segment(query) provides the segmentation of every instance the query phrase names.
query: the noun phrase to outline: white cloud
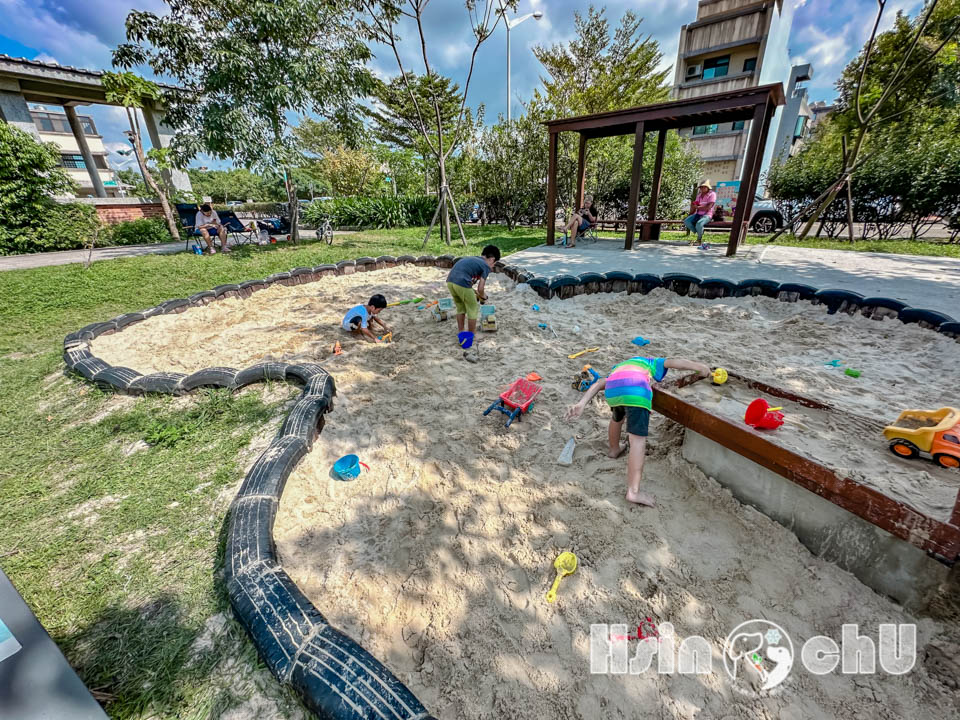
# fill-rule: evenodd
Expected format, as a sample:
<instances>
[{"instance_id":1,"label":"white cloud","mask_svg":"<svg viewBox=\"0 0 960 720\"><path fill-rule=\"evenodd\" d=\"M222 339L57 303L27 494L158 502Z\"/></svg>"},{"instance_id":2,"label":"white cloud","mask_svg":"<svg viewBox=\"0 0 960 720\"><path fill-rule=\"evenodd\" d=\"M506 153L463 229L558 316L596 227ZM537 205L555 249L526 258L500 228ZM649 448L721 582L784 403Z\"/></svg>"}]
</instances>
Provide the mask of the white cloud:
<instances>
[{"instance_id":1,"label":"white cloud","mask_svg":"<svg viewBox=\"0 0 960 720\"><path fill-rule=\"evenodd\" d=\"M848 24L839 31L828 33L813 25L807 25L800 34L801 38L812 44L800 53L808 61L813 63L816 70L822 71L838 63L845 61L849 55L852 48L848 35L852 25Z\"/></svg>"},{"instance_id":2,"label":"white cloud","mask_svg":"<svg viewBox=\"0 0 960 720\"><path fill-rule=\"evenodd\" d=\"M898 12L902 12L909 16L915 15L922 7L922 3L917 0L893 0L887 2L880 24L878 28L878 32L884 32L892 28ZM871 29L875 15L871 12L869 25ZM864 36L865 41L869 36L869 29Z\"/></svg>"}]
</instances>

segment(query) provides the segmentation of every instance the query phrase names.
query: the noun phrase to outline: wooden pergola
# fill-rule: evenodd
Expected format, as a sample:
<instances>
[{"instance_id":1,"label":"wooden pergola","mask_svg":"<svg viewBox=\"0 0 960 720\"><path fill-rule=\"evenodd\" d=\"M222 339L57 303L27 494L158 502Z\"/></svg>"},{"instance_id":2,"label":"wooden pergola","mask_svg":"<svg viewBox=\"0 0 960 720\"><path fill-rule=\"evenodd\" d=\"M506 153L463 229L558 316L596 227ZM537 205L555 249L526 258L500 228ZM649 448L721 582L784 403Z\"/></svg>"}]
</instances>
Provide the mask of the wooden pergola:
<instances>
[{"instance_id":1,"label":"wooden pergola","mask_svg":"<svg viewBox=\"0 0 960 720\"><path fill-rule=\"evenodd\" d=\"M770 123L777 107L786 103L782 83L766 85L628 109L550 121L546 123L549 131L549 161L547 211L547 245L553 245L555 241L558 133L563 132L578 132L580 137L578 159L576 208L581 206L584 197L586 144L591 139L634 134L635 140L624 249L632 249L636 225L645 135L649 132L659 132L647 218L654 218L660 190L665 142L668 130L709 124L751 120L751 129L742 168L739 194L728 243L727 256L733 255L744 235L751 211Z\"/></svg>"}]
</instances>

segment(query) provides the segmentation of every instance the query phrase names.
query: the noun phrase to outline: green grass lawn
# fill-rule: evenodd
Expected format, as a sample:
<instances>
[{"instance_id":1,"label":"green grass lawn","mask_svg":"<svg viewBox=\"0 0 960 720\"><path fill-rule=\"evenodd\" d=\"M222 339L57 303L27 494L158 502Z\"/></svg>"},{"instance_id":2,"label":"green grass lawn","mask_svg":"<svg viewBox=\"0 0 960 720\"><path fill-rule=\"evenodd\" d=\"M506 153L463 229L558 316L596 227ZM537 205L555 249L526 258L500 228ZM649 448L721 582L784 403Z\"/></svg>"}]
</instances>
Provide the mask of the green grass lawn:
<instances>
[{"instance_id":1,"label":"green grass lawn","mask_svg":"<svg viewBox=\"0 0 960 720\"><path fill-rule=\"evenodd\" d=\"M81 676L114 718L216 718L231 710L247 709L253 718L273 712L293 719L305 714L295 697L280 688L260 663L243 630L231 618L221 576L226 511L247 466L266 445L298 390L283 384L258 385L234 395L224 391L209 391L184 398L132 398L107 394L63 374L62 337L83 325L227 283L253 279L294 267L383 254L477 254L486 243L496 243L507 254L542 242L543 230L468 227L469 246L436 242L422 249L423 229L365 232L337 237L335 245L244 247L227 256L153 255L94 263L89 269L73 265L0 272L0 564Z\"/></svg>"}]
</instances>

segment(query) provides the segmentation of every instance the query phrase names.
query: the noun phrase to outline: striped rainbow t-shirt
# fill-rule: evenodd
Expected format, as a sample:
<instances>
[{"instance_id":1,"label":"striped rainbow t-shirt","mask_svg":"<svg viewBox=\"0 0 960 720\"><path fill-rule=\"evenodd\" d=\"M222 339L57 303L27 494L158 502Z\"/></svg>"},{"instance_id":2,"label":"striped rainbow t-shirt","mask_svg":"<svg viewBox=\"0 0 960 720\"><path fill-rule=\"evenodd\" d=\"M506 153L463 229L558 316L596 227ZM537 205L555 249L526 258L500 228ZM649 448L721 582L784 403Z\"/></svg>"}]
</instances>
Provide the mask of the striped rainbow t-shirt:
<instances>
[{"instance_id":1,"label":"striped rainbow t-shirt","mask_svg":"<svg viewBox=\"0 0 960 720\"><path fill-rule=\"evenodd\" d=\"M664 365L665 358L633 357L615 366L607 379L605 387L605 395L608 405L612 407L638 407L652 410L652 392L651 383L663 379L667 371Z\"/></svg>"}]
</instances>

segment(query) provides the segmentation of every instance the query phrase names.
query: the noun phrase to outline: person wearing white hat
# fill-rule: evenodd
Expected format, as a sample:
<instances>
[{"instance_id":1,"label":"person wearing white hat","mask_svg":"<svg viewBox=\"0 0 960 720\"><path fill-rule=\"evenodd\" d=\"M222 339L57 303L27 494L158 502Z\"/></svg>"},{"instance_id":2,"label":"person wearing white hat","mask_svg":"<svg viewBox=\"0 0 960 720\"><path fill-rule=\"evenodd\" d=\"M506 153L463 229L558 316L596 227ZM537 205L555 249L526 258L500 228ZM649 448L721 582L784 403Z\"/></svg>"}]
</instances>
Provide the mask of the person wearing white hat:
<instances>
[{"instance_id":1,"label":"person wearing white hat","mask_svg":"<svg viewBox=\"0 0 960 720\"><path fill-rule=\"evenodd\" d=\"M717 198L716 194L712 189L711 181L704 178L699 185L698 194L691 207L691 214L682 222L689 232L697 232L697 244L701 244L705 225L710 221Z\"/></svg>"}]
</instances>

